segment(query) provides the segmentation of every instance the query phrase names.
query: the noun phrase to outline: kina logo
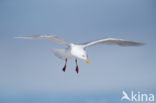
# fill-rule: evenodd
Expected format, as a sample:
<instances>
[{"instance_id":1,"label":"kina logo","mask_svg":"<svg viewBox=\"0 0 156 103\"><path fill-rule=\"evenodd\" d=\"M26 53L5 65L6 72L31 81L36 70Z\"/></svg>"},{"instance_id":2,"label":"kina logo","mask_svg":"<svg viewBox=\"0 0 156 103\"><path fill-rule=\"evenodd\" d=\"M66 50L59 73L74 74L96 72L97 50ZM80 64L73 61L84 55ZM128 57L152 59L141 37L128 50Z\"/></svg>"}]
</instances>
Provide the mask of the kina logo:
<instances>
[{"instance_id":1,"label":"kina logo","mask_svg":"<svg viewBox=\"0 0 156 103\"><path fill-rule=\"evenodd\" d=\"M152 102L154 102L154 94L152 93L142 93L138 91L138 92L131 91L129 94L127 92L123 91L122 90L122 94L121 101L128 100L126 101L139 102L149 102L147 103Z\"/></svg>"}]
</instances>

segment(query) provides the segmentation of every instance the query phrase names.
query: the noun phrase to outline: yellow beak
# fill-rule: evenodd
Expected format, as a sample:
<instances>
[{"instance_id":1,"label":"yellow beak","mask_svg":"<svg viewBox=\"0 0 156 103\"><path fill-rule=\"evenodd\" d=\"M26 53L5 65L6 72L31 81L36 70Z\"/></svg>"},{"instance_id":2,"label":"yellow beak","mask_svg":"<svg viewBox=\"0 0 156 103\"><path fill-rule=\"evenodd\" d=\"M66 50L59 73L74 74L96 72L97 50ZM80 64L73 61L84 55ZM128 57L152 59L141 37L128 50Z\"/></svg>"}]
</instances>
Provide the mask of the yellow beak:
<instances>
[{"instance_id":1,"label":"yellow beak","mask_svg":"<svg viewBox=\"0 0 156 103\"><path fill-rule=\"evenodd\" d=\"M86 61L89 65L89 60L87 59L86 60Z\"/></svg>"}]
</instances>

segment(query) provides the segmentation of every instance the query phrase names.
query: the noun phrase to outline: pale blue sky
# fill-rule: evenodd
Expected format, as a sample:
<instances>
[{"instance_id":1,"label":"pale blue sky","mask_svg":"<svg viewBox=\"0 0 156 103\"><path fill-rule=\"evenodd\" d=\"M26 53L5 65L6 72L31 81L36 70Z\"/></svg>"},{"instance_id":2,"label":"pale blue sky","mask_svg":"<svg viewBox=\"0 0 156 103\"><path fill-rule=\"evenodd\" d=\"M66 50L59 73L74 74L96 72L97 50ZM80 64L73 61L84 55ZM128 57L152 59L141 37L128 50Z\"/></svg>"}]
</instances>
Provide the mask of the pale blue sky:
<instances>
[{"instance_id":1,"label":"pale blue sky","mask_svg":"<svg viewBox=\"0 0 156 103\"><path fill-rule=\"evenodd\" d=\"M156 54L155 56L156 50L156 12L155 14L156 4L155 0L117 0L119 1L111 0L0 0L0 101L7 103L11 101L15 103L27 103L31 101L38 103L51 102L62 103L62 101L70 103L77 101L77 103L82 103L93 102L97 103L105 101L107 103L120 102L121 92L123 90L135 90L156 92ZM43 35L46 34L53 34L68 41L76 43L81 43L102 38L112 37L113 38L118 38L135 41L145 42L147 45L140 47L122 47L110 45L100 45L93 47L87 49L90 62L89 66L82 60L78 60L80 71L78 76L75 71L75 64L74 60L70 60L67 66L67 70L65 73L61 70L64 65L64 62L53 55L51 51L52 48L63 48L64 46L55 44L49 41L43 40L27 40L13 39L17 36L38 35Z\"/></svg>"}]
</instances>

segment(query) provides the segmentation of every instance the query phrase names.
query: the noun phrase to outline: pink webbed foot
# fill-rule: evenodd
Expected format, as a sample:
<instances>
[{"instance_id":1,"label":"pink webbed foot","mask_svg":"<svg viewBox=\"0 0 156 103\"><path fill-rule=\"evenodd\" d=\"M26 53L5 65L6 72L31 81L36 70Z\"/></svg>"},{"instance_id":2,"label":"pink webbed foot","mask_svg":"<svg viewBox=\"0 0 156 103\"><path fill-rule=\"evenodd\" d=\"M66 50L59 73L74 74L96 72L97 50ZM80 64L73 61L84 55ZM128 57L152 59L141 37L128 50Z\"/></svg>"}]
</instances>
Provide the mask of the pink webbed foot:
<instances>
[{"instance_id":1,"label":"pink webbed foot","mask_svg":"<svg viewBox=\"0 0 156 103\"><path fill-rule=\"evenodd\" d=\"M77 63L77 59L75 59L76 65L76 69L75 69L78 75L79 71L78 64Z\"/></svg>"},{"instance_id":2,"label":"pink webbed foot","mask_svg":"<svg viewBox=\"0 0 156 103\"><path fill-rule=\"evenodd\" d=\"M66 67L67 59L65 59L65 64L62 70L64 73L66 69Z\"/></svg>"},{"instance_id":3,"label":"pink webbed foot","mask_svg":"<svg viewBox=\"0 0 156 103\"><path fill-rule=\"evenodd\" d=\"M76 66L76 71L78 75L79 70L78 66Z\"/></svg>"},{"instance_id":4,"label":"pink webbed foot","mask_svg":"<svg viewBox=\"0 0 156 103\"><path fill-rule=\"evenodd\" d=\"M66 69L66 65L65 65L62 70L64 73Z\"/></svg>"}]
</instances>

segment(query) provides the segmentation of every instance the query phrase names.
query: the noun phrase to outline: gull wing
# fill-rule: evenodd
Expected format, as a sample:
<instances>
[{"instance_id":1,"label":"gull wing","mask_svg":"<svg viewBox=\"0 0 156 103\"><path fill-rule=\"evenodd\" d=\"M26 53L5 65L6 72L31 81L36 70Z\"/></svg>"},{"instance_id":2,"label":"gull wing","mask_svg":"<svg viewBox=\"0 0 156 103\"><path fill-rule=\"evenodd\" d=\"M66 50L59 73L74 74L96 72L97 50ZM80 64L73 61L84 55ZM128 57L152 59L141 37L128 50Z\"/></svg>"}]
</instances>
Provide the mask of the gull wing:
<instances>
[{"instance_id":1,"label":"gull wing","mask_svg":"<svg viewBox=\"0 0 156 103\"><path fill-rule=\"evenodd\" d=\"M64 41L64 40L59 38L54 35L42 35L38 36L27 36L17 37L15 38L26 39L45 39L53 41L55 43L60 44L64 44L68 46L70 46L70 43L66 41Z\"/></svg>"},{"instance_id":2,"label":"gull wing","mask_svg":"<svg viewBox=\"0 0 156 103\"><path fill-rule=\"evenodd\" d=\"M131 41L121 39L109 38L105 38L107 39L103 39L90 42L86 43L85 42L82 46L85 48L91 46L93 46L99 44L112 44L122 46L137 46L144 45L144 43Z\"/></svg>"}]
</instances>

